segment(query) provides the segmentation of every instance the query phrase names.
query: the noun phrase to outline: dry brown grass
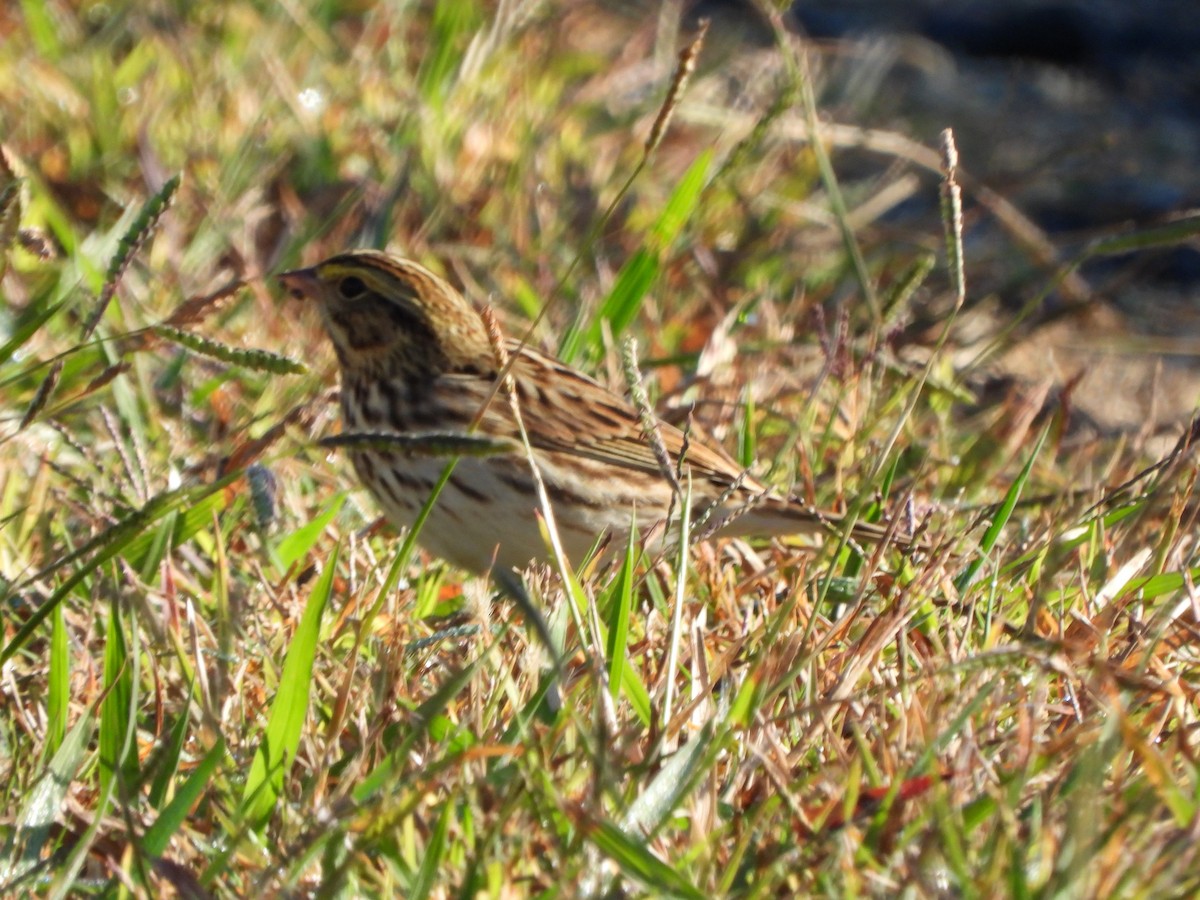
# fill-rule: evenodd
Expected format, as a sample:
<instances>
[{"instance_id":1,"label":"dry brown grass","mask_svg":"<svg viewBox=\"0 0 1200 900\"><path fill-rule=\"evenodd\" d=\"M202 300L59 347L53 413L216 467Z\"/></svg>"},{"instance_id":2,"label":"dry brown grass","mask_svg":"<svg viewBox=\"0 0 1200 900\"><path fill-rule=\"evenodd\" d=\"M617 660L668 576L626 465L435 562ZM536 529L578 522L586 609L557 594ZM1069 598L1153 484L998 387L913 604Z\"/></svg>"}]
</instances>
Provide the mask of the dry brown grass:
<instances>
[{"instance_id":1,"label":"dry brown grass","mask_svg":"<svg viewBox=\"0 0 1200 900\"><path fill-rule=\"evenodd\" d=\"M1069 397L1016 384L992 396L952 342L938 349L952 302L945 275L921 261L945 246L940 224L899 236L882 224L889 198L938 186L903 160L839 182L841 215L808 144L795 137L797 89L779 47L738 56L747 69L701 63L661 147L629 185L670 82L676 42L665 31L580 7L372 6L91 6L30 2L0 15L0 118L18 189L2 194L5 255L0 452L0 567L2 606L0 883L6 893L393 895L1183 895L1196 891L1195 464L1188 443L1157 468L1139 437L1075 443ZM731 542L698 545L686 560L580 575L584 630L571 626L560 580L531 572L526 583L570 651L561 711L550 709L541 649L507 603L431 559L405 559L338 457L315 442L333 431L333 361L307 312L279 298L266 274L354 244L386 244L427 262L500 311L511 334L555 298L534 339L550 347L569 334L576 361L621 388L620 327L595 325L598 309L621 309L660 412L703 429L773 480L821 504L906 517L936 552L864 558L848 548ZM183 183L155 228L135 214L177 172ZM17 228L42 231L58 255L42 261L17 246ZM685 114L699 99L731 111L726 123ZM698 159L707 165L694 193L677 189ZM102 293L113 298L90 337L85 327ZM880 299L877 318L861 303L865 277ZM862 254L862 275L847 261L846 232ZM286 374L282 357L307 363L308 374Z\"/></svg>"}]
</instances>

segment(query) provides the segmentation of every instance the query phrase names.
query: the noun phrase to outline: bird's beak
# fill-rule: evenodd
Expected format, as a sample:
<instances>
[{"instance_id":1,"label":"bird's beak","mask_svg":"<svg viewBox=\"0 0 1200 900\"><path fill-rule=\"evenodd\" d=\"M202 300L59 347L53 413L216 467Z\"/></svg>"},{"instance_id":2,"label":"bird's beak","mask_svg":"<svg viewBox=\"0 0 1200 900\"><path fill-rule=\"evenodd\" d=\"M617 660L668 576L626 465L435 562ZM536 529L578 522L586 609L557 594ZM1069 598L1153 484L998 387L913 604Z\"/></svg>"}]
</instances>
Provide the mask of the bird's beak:
<instances>
[{"instance_id":1,"label":"bird's beak","mask_svg":"<svg viewBox=\"0 0 1200 900\"><path fill-rule=\"evenodd\" d=\"M304 268L282 273L278 277L288 294L297 299L315 298L319 282L314 268Z\"/></svg>"}]
</instances>

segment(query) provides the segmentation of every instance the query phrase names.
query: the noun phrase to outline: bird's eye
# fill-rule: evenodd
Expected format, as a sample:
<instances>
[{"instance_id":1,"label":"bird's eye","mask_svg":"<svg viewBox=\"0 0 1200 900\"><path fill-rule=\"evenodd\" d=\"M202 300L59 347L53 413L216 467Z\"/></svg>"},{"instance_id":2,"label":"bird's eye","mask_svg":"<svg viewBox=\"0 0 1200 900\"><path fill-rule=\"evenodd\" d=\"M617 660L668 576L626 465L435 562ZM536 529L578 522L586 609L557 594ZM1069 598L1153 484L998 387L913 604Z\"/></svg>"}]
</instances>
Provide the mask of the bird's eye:
<instances>
[{"instance_id":1,"label":"bird's eye","mask_svg":"<svg viewBox=\"0 0 1200 900\"><path fill-rule=\"evenodd\" d=\"M366 287L364 283L360 278L353 276L349 276L342 279L338 284L338 291L343 298L349 300L356 298L366 292Z\"/></svg>"}]
</instances>

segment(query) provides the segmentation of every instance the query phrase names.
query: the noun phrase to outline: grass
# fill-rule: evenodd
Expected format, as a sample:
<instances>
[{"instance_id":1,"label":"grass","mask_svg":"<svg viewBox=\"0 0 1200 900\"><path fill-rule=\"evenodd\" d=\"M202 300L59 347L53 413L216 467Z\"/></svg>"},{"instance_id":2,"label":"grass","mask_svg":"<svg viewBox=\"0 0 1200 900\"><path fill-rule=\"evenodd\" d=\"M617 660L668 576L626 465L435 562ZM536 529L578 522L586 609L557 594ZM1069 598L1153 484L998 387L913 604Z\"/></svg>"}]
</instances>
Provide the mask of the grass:
<instances>
[{"instance_id":1,"label":"grass","mask_svg":"<svg viewBox=\"0 0 1200 900\"><path fill-rule=\"evenodd\" d=\"M957 362L951 320L960 301L939 221L896 238L874 201L908 173L904 162L849 180L795 133L817 122L818 94L786 39L736 88L713 35L652 153L644 145L672 87L670 62L653 69L655 28L577 5L371 4L80 5L29 0L4 15L0 86L6 172L0 194L4 308L0 311L0 785L3 894L404 896L1189 895L1198 890L1193 460L1188 439L1162 459L1135 436L1073 442L1069 408L1028 386L990 404L978 399L979 371ZM567 653L562 708L555 710L542 646L507 601L370 524L377 515L333 445L335 364L311 313L280 297L269 273L355 245L386 245L440 268L520 335L544 310L531 335L624 391L623 338L636 336L644 383L661 415L686 418L798 495L870 520L886 511L918 526L933 553L864 555L837 543L701 542L681 558L649 567L633 545L613 571L582 570L567 592L550 572L531 572L526 584ZM1189 224L1113 238L1096 252L1194 237ZM739 111L725 126L711 123L713 105Z\"/></svg>"}]
</instances>

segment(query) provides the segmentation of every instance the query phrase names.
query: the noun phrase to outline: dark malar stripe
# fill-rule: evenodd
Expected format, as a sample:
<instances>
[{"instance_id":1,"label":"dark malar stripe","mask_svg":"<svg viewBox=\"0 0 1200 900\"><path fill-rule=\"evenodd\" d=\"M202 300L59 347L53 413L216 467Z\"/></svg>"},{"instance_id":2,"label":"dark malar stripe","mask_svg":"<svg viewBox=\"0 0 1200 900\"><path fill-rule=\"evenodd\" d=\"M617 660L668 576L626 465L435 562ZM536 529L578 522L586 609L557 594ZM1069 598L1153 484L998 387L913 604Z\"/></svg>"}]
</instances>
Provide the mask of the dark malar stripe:
<instances>
[{"instance_id":1,"label":"dark malar stripe","mask_svg":"<svg viewBox=\"0 0 1200 900\"><path fill-rule=\"evenodd\" d=\"M531 500L535 500L535 491L533 483L530 477L517 473L494 469L494 473L499 480L516 492L523 495L529 495Z\"/></svg>"},{"instance_id":2,"label":"dark malar stripe","mask_svg":"<svg viewBox=\"0 0 1200 900\"><path fill-rule=\"evenodd\" d=\"M493 498L469 485L457 474L453 474L449 481L449 485L471 500L481 503L491 503Z\"/></svg>"},{"instance_id":3,"label":"dark malar stripe","mask_svg":"<svg viewBox=\"0 0 1200 900\"><path fill-rule=\"evenodd\" d=\"M377 478L375 458L372 454L357 453L352 455L352 461L357 472L361 480L369 484L375 482Z\"/></svg>"},{"instance_id":4,"label":"dark malar stripe","mask_svg":"<svg viewBox=\"0 0 1200 900\"><path fill-rule=\"evenodd\" d=\"M606 501L579 493L557 482L544 481L546 491L552 502L566 506L584 507L591 509L604 509L609 507L610 503Z\"/></svg>"}]
</instances>

